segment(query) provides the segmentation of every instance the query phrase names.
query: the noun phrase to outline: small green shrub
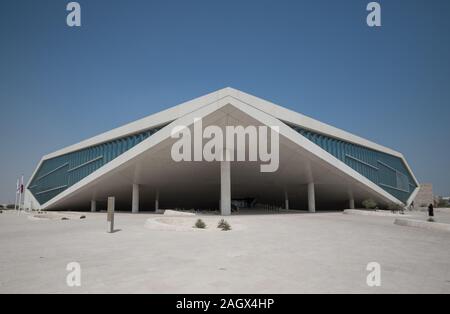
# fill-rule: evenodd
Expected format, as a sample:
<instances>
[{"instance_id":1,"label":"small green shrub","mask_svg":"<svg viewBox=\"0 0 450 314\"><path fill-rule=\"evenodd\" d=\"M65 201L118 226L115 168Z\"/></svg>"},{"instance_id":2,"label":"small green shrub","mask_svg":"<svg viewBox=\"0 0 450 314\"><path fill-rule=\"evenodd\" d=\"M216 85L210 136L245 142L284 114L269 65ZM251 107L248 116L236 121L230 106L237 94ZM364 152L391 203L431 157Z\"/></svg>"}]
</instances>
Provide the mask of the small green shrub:
<instances>
[{"instance_id":1,"label":"small green shrub","mask_svg":"<svg viewBox=\"0 0 450 314\"><path fill-rule=\"evenodd\" d=\"M387 209L392 211L393 212L402 212L404 211L404 207L402 205L395 203L390 203L387 208Z\"/></svg>"},{"instance_id":2,"label":"small green shrub","mask_svg":"<svg viewBox=\"0 0 450 314\"><path fill-rule=\"evenodd\" d=\"M222 218L219 222L217 227L221 229L223 230L221 231L227 231L231 230L231 227L228 222L223 219Z\"/></svg>"},{"instance_id":3,"label":"small green shrub","mask_svg":"<svg viewBox=\"0 0 450 314\"><path fill-rule=\"evenodd\" d=\"M218 224L217 227L218 228L222 228L225 223L226 223L225 219L221 219Z\"/></svg>"},{"instance_id":4,"label":"small green shrub","mask_svg":"<svg viewBox=\"0 0 450 314\"><path fill-rule=\"evenodd\" d=\"M198 219L195 224L194 227L196 228L203 229L207 228L206 227L205 221L204 223L201 219Z\"/></svg>"},{"instance_id":5,"label":"small green shrub","mask_svg":"<svg viewBox=\"0 0 450 314\"><path fill-rule=\"evenodd\" d=\"M377 203L372 199L367 199L363 201L362 204L365 207L363 208L370 209L375 209L377 207Z\"/></svg>"},{"instance_id":6,"label":"small green shrub","mask_svg":"<svg viewBox=\"0 0 450 314\"><path fill-rule=\"evenodd\" d=\"M13 204L9 204L5 207L8 209L14 209L15 207L15 205Z\"/></svg>"},{"instance_id":7,"label":"small green shrub","mask_svg":"<svg viewBox=\"0 0 450 314\"><path fill-rule=\"evenodd\" d=\"M231 230L231 226L226 222L222 228L221 227L222 231L227 231Z\"/></svg>"},{"instance_id":8,"label":"small green shrub","mask_svg":"<svg viewBox=\"0 0 450 314\"><path fill-rule=\"evenodd\" d=\"M432 217L428 218L427 222L428 221L429 222L435 222L435 221Z\"/></svg>"}]
</instances>

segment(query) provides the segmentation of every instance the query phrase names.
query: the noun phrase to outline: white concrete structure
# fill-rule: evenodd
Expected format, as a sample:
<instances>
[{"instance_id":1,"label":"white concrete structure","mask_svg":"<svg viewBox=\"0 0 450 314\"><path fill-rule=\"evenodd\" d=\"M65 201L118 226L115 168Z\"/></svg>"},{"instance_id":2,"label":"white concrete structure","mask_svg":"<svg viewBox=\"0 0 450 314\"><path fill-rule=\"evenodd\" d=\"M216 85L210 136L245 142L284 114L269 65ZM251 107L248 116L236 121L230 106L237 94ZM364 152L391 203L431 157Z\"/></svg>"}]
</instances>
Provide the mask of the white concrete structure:
<instances>
[{"instance_id":1,"label":"white concrete structure","mask_svg":"<svg viewBox=\"0 0 450 314\"><path fill-rule=\"evenodd\" d=\"M315 196L315 190L314 183L308 183L308 209L310 212L314 212L316 211Z\"/></svg>"},{"instance_id":2,"label":"white concrete structure","mask_svg":"<svg viewBox=\"0 0 450 314\"><path fill-rule=\"evenodd\" d=\"M157 190L155 194L155 211L159 211L159 190Z\"/></svg>"},{"instance_id":3,"label":"white concrete structure","mask_svg":"<svg viewBox=\"0 0 450 314\"><path fill-rule=\"evenodd\" d=\"M139 185L137 184L133 184L132 199L132 212L135 213L139 212Z\"/></svg>"},{"instance_id":4,"label":"white concrete structure","mask_svg":"<svg viewBox=\"0 0 450 314\"><path fill-rule=\"evenodd\" d=\"M349 209L355 209L355 202L353 198L352 197L349 201Z\"/></svg>"},{"instance_id":5,"label":"white concrete structure","mask_svg":"<svg viewBox=\"0 0 450 314\"><path fill-rule=\"evenodd\" d=\"M231 178L230 161L221 161L221 193L220 197L221 203L221 211L222 215L230 215L231 213Z\"/></svg>"},{"instance_id":6,"label":"white concrete structure","mask_svg":"<svg viewBox=\"0 0 450 314\"><path fill-rule=\"evenodd\" d=\"M287 190L285 190L284 193L285 202L285 206L284 209L289 210L289 198Z\"/></svg>"},{"instance_id":7,"label":"white concrete structure","mask_svg":"<svg viewBox=\"0 0 450 314\"><path fill-rule=\"evenodd\" d=\"M393 150L256 97L231 88L225 88L86 140L44 156L38 165L27 185L26 207L49 209L84 209L91 200L96 200L96 210L104 209L107 197L113 195L116 199L116 209L136 212L144 210L158 210L162 208L191 208L220 209L225 216L231 213L233 199L250 199L249 203L315 211L324 208L344 208L358 206L363 199L371 198L381 205L392 203L409 204L417 192L418 183L402 154ZM193 130L194 119L202 119L204 126L265 126L278 128L280 140L279 169L272 173L260 173L258 162L176 162L171 159L171 147L177 140L170 136L176 126L185 126Z\"/></svg>"}]
</instances>

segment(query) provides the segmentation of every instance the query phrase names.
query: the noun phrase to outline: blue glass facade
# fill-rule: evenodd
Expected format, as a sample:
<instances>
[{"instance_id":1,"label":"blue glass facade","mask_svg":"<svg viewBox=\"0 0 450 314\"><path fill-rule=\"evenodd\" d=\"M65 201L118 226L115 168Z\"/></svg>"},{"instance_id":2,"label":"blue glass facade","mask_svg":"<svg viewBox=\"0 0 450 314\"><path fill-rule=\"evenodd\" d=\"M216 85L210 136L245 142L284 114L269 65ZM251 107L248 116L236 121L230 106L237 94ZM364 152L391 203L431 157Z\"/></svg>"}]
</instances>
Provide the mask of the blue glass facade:
<instances>
[{"instance_id":1,"label":"blue glass facade","mask_svg":"<svg viewBox=\"0 0 450 314\"><path fill-rule=\"evenodd\" d=\"M56 157L44 161L36 173L28 188L40 204L44 204L51 199L120 155L149 137L163 127L159 127L136 134L120 138Z\"/></svg>"},{"instance_id":2,"label":"blue glass facade","mask_svg":"<svg viewBox=\"0 0 450 314\"><path fill-rule=\"evenodd\" d=\"M297 126L289 125L296 131L361 174L401 201L405 203L414 190L417 186L411 174L408 170L401 158L351 143L307 130Z\"/></svg>"},{"instance_id":3,"label":"blue glass facade","mask_svg":"<svg viewBox=\"0 0 450 314\"><path fill-rule=\"evenodd\" d=\"M164 126L120 138L46 160L42 164L36 173L28 188L40 204L44 204L68 188L155 133ZM289 125L293 129L367 178L401 201L406 202L411 194L417 186L411 174L401 158L365 147L304 129L294 125Z\"/></svg>"}]
</instances>

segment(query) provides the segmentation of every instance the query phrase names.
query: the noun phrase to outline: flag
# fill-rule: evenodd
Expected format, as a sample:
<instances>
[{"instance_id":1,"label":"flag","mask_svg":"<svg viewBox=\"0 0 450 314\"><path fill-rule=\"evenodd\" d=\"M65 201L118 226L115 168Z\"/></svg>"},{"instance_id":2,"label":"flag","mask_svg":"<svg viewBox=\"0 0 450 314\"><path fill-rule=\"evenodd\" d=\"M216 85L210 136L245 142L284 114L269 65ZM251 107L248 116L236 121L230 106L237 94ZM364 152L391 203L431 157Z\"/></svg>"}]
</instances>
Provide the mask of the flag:
<instances>
[{"instance_id":1,"label":"flag","mask_svg":"<svg viewBox=\"0 0 450 314\"><path fill-rule=\"evenodd\" d=\"M20 181L21 180L17 179L16 190L16 194L19 194L20 192Z\"/></svg>"},{"instance_id":2,"label":"flag","mask_svg":"<svg viewBox=\"0 0 450 314\"><path fill-rule=\"evenodd\" d=\"M24 179L23 174L21 178L20 190L20 194L23 194L24 190Z\"/></svg>"}]
</instances>

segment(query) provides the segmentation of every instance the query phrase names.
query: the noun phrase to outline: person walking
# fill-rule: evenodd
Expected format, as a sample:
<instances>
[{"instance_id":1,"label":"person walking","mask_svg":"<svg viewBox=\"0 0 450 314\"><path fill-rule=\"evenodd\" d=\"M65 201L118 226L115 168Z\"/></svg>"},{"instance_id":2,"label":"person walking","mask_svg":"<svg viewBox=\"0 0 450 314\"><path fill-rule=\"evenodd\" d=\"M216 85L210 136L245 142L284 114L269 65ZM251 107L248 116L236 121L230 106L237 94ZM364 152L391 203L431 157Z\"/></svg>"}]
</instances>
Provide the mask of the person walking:
<instances>
[{"instance_id":1,"label":"person walking","mask_svg":"<svg viewBox=\"0 0 450 314\"><path fill-rule=\"evenodd\" d=\"M435 221L433 220L434 214L434 209L433 204L430 203L428 207L429 222L430 221Z\"/></svg>"}]
</instances>

